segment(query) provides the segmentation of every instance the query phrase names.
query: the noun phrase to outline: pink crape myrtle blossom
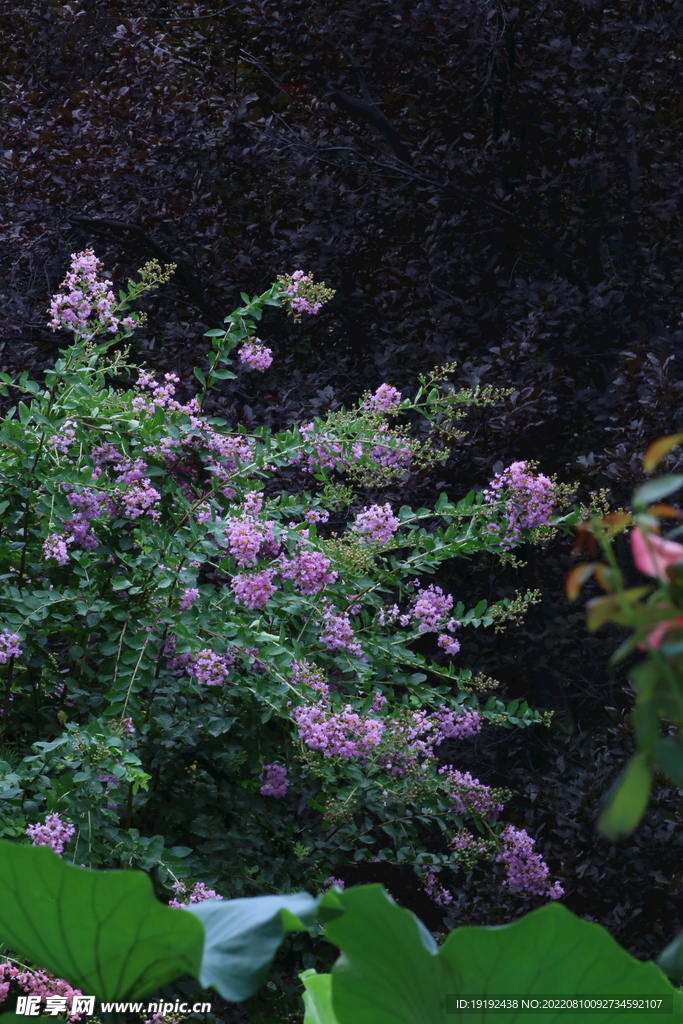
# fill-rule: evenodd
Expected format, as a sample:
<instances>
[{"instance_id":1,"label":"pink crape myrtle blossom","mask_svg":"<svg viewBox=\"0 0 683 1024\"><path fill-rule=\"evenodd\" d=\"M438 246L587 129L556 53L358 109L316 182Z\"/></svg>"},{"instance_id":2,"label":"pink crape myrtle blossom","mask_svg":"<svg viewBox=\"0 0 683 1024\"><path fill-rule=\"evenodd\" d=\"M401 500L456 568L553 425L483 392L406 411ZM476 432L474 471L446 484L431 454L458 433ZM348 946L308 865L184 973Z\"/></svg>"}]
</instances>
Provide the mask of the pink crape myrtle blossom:
<instances>
[{"instance_id":1,"label":"pink crape myrtle blossom","mask_svg":"<svg viewBox=\"0 0 683 1024\"><path fill-rule=\"evenodd\" d=\"M63 454L68 453L69 448L75 439L75 431L73 430L74 422L67 419L62 425L60 432L49 438L47 442L48 447Z\"/></svg>"},{"instance_id":2,"label":"pink crape myrtle blossom","mask_svg":"<svg viewBox=\"0 0 683 1024\"><path fill-rule=\"evenodd\" d=\"M170 900L168 906L173 908L180 909L187 905L200 903L210 899L223 900L223 897L214 890L209 888L203 882L196 882L190 890L183 880L178 880L173 886L173 890L176 894L176 898Z\"/></svg>"},{"instance_id":3,"label":"pink crape myrtle blossom","mask_svg":"<svg viewBox=\"0 0 683 1024\"><path fill-rule=\"evenodd\" d=\"M362 658L363 653L361 645L356 639L347 612L338 612L331 604L323 611L324 621L323 633L317 638L330 650L345 650Z\"/></svg>"},{"instance_id":4,"label":"pink crape myrtle blossom","mask_svg":"<svg viewBox=\"0 0 683 1024\"><path fill-rule=\"evenodd\" d=\"M26 833L32 840L32 846L48 846L61 856L63 852L65 844L69 842L75 833L75 825L63 821L57 812L47 815L44 824L35 824L27 827Z\"/></svg>"},{"instance_id":5,"label":"pink crape myrtle blossom","mask_svg":"<svg viewBox=\"0 0 683 1024\"><path fill-rule=\"evenodd\" d=\"M223 684L228 675L229 668L234 662L233 656L229 653L221 656L207 648L191 656L187 663L189 674L201 684L209 686L215 686Z\"/></svg>"},{"instance_id":6,"label":"pink crape myrtle blossom","mask_svg":"<svg viewBox=\"0 0 683 1024\"><path fill-rule=\"evenodd\" d=\"M667 568L683 560L683 545L665 539L651 532L644 534L640 527L636 527L631 531L630 538L633 557L637 568L645 575L657 578L665 582L670 582L666 572Z\"/></svg>"},{"instance_id":7,"label":"pink crape myrtle blossom","mask_svg":"<svg viewBox=\"0 0 683 1024\"><path fill-rule=\"evenodd\" d=\"M53 1010L66 1002L66 1011L68 1019L74 1021L83 1019L82 1014L71 1012L74 999L84 996L80 989L74 989L65 979L53 978L45 970L18 967L9 962L0 963L0 1005L6 1000L12 983L16 984L26 995L39 996L41 1012L54 1017Z\"/></svg>"},{"instance_id":8,"label":"pink crape myrtle blossom","mask_svg":"<svg viewBox=\"0 0 683 1024\"><path fill-rule=\"evenodd\" d=\"M286 766L278 764L272 764L263 766L260 778L261 784L260 789L260 793L265 796L270 796L276 798L281 798L285 796L289 785Z\"/></svg>"},{"instance_id":9,"label":"pink crape myrtle blossom","mask_svg":"<svg viewBox=\"0 0 683 1024\"><path fill-rule=\"evenodd\" d=\"M251 574L243 573L237 575L232 579L231 588L235 595L236 600L252 610L264 607L272 595L276 592L277 588L271 581L275 570L267 569L260 572Z\"/></svg>"},{"instance_id":10,"label":"pink crape myrtle blossom","mask_svg":"<svg viewBox=\"0 0 683 1024\"><path fill-rule=\"evenodd\" d=\"M507 868L507 877L503 884L510 887L539 896L546 896L553 900L558 899L565 893L559 882L550 884L548 867L539 855L532 851L536 842L523 830L507 824L500 835L503 842L503 850L497 855L496 860L505 863Z\"/></svg>"},{"instance_id":11,"label":"pink crape myrtle blossom","mask_svg":"<svg viewBox=\"0 0 683 1024\"><path fill-rule=\"evenodd\" d=\"M68 560L67 539L64 535L58 534L52 534L43 542L43 553L45 558L54 558L60 565L64 565Z\"/></svg>"},{"instance_id":12,"label":"pink crape myrtle blossom","mask_svg":"<svg viewBox=\"0 0 683 1024\"><path fill-rule=\"evenodd\" d=\"M198 588L186 588L182 593L180 597L178 606L181 611L185 611L191 609L196 601L200 596Z\"/></svg>"},{"instance_id":13,"label":"pink crape myrtle blossom","mask_svg":"<svg viewBox=\"0 0 683 1024\"><path fill-rule=\"evenodd\" d=\"M335 571L328 572L331 560L318 551L298 551L291 559L287 559L283 556L280 561L282 578L293 580L294 589L299 593L305 595L315 595L327 584L335 583L338 575Z\"/></svg>"},{"instance_id":14,"label":"pink crape myrtle blossom","mask_svg":"<svg viewBox=\"0 0 683 1024\"><path fill-rule=\"evenodd\" d=\"M226 526L226 535L227 549L240 566L254 566L263 548L267 548L275 553L276 544L273 530L274 524L273 520L263 521L259 520L247 510L254 507L252 498L251 505L245 498L245 507L242 515L229 520Z\"/></svg>"},{"instance_id":15,"label":"pink crape myrtle blossom","mask_svg":"<svg viewBox=\"0 0 683 1024\"><path fill-rule=\"evenodd\" d=\"M437 632L453 608L453 596L445 595L442 589L432 584L428 587L419 591L412 611L412 617L418 621L418 632Z\"/></svg>"},{"instance_id":16,"label":"pink crape myrtle blossom","mask_svg":"<svg viewBox=\"0 0 683 1024\"><path fill-rule=\"evenodd\" d=\"M324 699L315 704L302 706L291 711L291 716L297 725L299 736L311 749L320 751L327 757L338 756L346 758L358 757L363 758L379 745L386 726L380 719L359 716L349 705L345 705L340 712L333 712L326 707Z\"/></svg>"},{"instance_id":17,"label":"pink crape myrtle blossom","mask_svg":"<svg viewBox=\"0 0 683 1024\"><path fill-rule=\"evenodd\" d=\"M528 462L520 461L512 464L500 473L496 474L483 494L487 502L494 505L505 499L507 522L507 527L501 539L504 546L510 549L521 537L521 528L532 528L548 524L551 518L556 489L552 480L542 474L536 474ZM491 535L500 534L500 528L495 524L490 524L488 528Z\"/></svg>"},{"instance_id":18,"label":"pink crape myrtle blossom","mask_svg":"<svg viewBox=\"0 0 683 1024\"><path fill-rule=\"evenodd\" d=\"M445 907L449 905L453 902L453 897L449 890L440 884L438 880L438 875L434 867L430 867L422 877L421 882L423 888L426 893L438 906Z\"/></svg>"},{"instance_id":19,"label":"pink crape myrtle blossom","mask_svg":"<svg viewBox=\"0 0 683 1024\"><path fill-rule=\"evenodd\" d=\"M500 801L499 792L482 783L467 772L462 772L451 765L445 765L438 770L443 777L448 790L454 802L454 813L459 814L478 814L486 817L489 821L493 821L502 810L504 805Z\"/></svg>"},{"instance_id":20,"label":"pink crape myrtle blossom","mask_svg":"<svg viewBox=\"0 0 683 1024\"><path fill-rule=\"evenodd\" d=\"M341 889L345 889L345 882L342 880L333 876L329 876L323 883L326 889L330 889L334 887Z\"/></svg>"},{"instance_id":21,"label":"pink crape myrtle blossom","mask_svg":"<svg viewBox=\"0 0 683 1024\"><path fill-rule=\"evenodd\" d=\"M20 638L18 634L10 633L3 631L0 635L0 664L4 664L14 657L20 657L23 652L20 643Z\"/></svg>"},{"instance_id":22,"label":"pink crape myrtle blossom","mask_svg":"<svg viewBox=\"0 0 683 1024\"><path fill-rule=\"evenodd\" d=\"M366 507L359 513L350 529L364 542L370 544L375 543L383 546L389 542L400 525L399 519L393 515L391 507L388 503L383 506L377 505Z\"/></svg>"},{"instance_id":23,"label":"pink crape myrtle blossom","mask_svg":"<svg viewBox=\"0 0 683 1024\"><path fill-rule=\"evenodd\" d=\"M402 398L401 392L392 386L385 383L378 388L375 393L369 396L363 404L365 408L389 413L397 411L400 402Z\"/></svg>"},{"instance_id":24,"label":"pink crape myrtle blossom","mask_svg":"<svg viewBox=\"0 0 683 1024\"><path fill-rule=\"evenodd\" d=\"M295 322L300 322L302 313L310 315L317 315L323 304L331 299L335 294L333 290L326 288L324 282L316 284L313 281L313 275L297 269L290 275L278 275L277 282L285 298Z\"/></svg>"},{"instance_id":25,"label":"pink crape myrtle blossom","mask_svg":"<svg viewBox=\"0 0 683 1024\"><path fill-rule=\"evenodd\" d=\"M239 357L241 362L253 369L263 372L269 368L273 361L272 350L264 345L259 338L255 337L248 340L239 350Z\"/></svg>"},{"instance_id":26,"label":"pink crape myrtle blossom","mask_svg":"<svg viewBox=\"0 0 683 1024\"><path fill-rule=\"evenodd\" d=\"M305 686L309 687L323 697L327 697L330 691L329 685L326 683L323 671L316 666L309 663L307 659L299 661L293 661L290 667L290 677L291 683L295 686Z\"/></svg>"},{"instance_id":27,"label":"pink crape myrtle blossom","mask_svg":"<svg viewBox=\"0 0 683 1024\"><path fill-rule=\"evenodd\" d=\"M54 295L48 310L50 317L49 325L53 330L62 329L88 340L103 329L115 334L121 326L130 331L135 325L135 321L131 316L120 319L114 314L118 301L106 282L98 280L98 275L102 268L101 262L96 258L92 249L72 255L71 269L60 286L64 293Z\"/></svg>"}]
</instances>

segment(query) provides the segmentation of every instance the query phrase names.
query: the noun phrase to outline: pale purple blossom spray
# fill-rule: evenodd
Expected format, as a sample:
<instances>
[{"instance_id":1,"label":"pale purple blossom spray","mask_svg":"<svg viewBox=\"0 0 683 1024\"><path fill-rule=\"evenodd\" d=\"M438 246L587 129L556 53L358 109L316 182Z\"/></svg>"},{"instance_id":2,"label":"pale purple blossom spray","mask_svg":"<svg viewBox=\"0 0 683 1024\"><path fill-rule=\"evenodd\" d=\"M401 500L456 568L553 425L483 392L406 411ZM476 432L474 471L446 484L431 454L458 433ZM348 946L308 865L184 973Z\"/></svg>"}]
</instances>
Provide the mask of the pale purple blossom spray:
<instances>
[{"instance_id":1,"label":"pale purple blossom spray","mask_svg":"<svg viewBox=\"0 0 683 1024\"><path fill-rule=\"evenodd\" d=\"M552 480L542 474L536 474L531 463L521 461L514 463L496 475L484 492L485 500L491 504L497 504L503 500L506 502L505 511L507 518L507 528L501 539L505 547L510 548L518 541L521 535L521 528L531 528L549 524L556 493L556 487ZM494 534L500 531L494 523L489 525L489 532Z\"/></svg>"},{"instance_id":2,"label":"pale purple blossom spray","mask_svg":"<svg viewBox=\"0 0 683 1024\"><path fill-rule=\"evenodd\" d=\"M502 884L535 895L548 897L553 900L558 899L565 893L559 882L550 883L548 867L541 857L532 850L536 842L523 830L508 823L501 834L504 849L496 856L497 861L505 863L507 870L507 879Z\"/></svg>"},{"instance_id":3,"label":"pale purple blossom spray","mask_svg":"<svg viewBox=\"0 0 683 1024\"><path fill-rule=\"evenodd\" d=\"M60 286L64 293L53 296L48 312L51 317L49 325L53 330L64 329L88 340L103 329L115 334L121 326L129 330L135 326L135 321L131 316L120 319L113 314L117 304L116 297L105 282L98 280L102 265L91 248L72 256L71 269Z\"/></svg>"},{"instance_id":4,"label":"pale purple blossom spray","mask_svg":"<svg viewBox=\"0 0 683 1024\"><path fill-rule=\"evenodd\" d=\"M65 844L69 842L75 832L75 826L71 823L62 821L59 814L55 812L47 815L44 824L35 824L27 827L26 833L32 840L32 846L47 846L60 856L63 852Z\"/></svg>"},{"instance_id":5,"label":"pale purple blossom spray","mask_svg":"<svg viewBox=\"0 0 683 1024\"><path fill-rule=\"evenodd\" d=\"M289 785L286 766L278 764L272 764L263 766L260 778L261 784L260 789L260 793L265 796L270 796L276 798L281 798L285 796Z\"/></svg>"}]
</instances>

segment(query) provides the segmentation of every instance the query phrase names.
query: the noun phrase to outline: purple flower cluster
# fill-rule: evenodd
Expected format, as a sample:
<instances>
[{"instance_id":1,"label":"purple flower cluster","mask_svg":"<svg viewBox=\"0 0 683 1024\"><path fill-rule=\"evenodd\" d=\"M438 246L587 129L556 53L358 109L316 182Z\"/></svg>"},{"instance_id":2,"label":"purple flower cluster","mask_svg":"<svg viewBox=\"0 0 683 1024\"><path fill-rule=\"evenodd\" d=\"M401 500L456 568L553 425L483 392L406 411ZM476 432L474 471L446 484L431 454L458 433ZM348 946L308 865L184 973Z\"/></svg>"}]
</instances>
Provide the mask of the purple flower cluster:
<instances>
[{"instance_id":1,"label":"purple flower cluster","mask_svg":"<svg viewBox=\"0 0 683 1024\"><path fill-rule=\"evenodd\" d=\"M296 686L301 685L307 686L318 693L323 697L327 697L330 691L329 685L325 682L324 672L316 666L309 663L306 658L301 661L293 661L290 667L290 679L292 684Z\"/></svg>"},{"instance_id":2,"label":"purple flower cluster","mask_svg":"<svg viewBox=\"0 0 683 1024\"><path fill-rule=\"evenodd\" d=\"M447 738L464 738L478 734L482 727L482 720L478 711L467 708L460 708L456 711L449 710L445 705L441 705L440 709L431 715L438 727L438 733L435 742L435 746Z\"/></svg>"},{"instance_id":3,"label":"purple flower cluster","mask_svg":"<svg viewBox=\"0 0 683 1024\"><path fill-rule=\"evenodd\" d=\"M391 755L382 755L384 765L395 775L404 776L408 770L434 760L434 750L447 738L462 738L476 734L481 730L482 721L478 711L465 708L458 708L450 711L446 705L441 705L437 711L431 713L424 709L410 713L407 721L394 721L389 728L393 749Z\"/></svg>"},{"instance_id":4,"label":"purple flower cluster","mask_svg":"<svg viewBox=\"0 0 683 1024\"><path fill-rule=\"evenodd\" d=\"M272 551L275 547L275 540L273 532L274 521L260 521L253 515L244 513L239 517L229 520L226 526L226 537L227 549L240 566L254 566L263 547L267 547Z\"/></svg>"},{"instance_id":5,"label":"purple flower cluster","mask_svg":"<svg viewBox=\"0 0 683 1024\"><path fill-rule=\"evenodd\" d=\"M14 657L20 657L23 652L20 643L20 638L18 634L10 633L5 630L0 635L0 664L4 664Z\"/></svg>"},{"instance_id":6,"label":"purple flower cluster","mask_svg":"<svg viewBox=\"0 0 683 1024\"><path fill-rule=\"evenodd\" d=\"M65 846L75 834L75 825L62 821L58 813L47 814L44 824L35 824L27 827L26 833L32 840L32 846L48 846L61 856Z\"/></svg>"},{"instance_id":7,"label":"purple flower cluster","mask_svg":"<svg viewBox=\"0 0 683 1024\"><path fill-rule=\"evenodd\" d=\"M328 605L323 612L324 622L323 633L317 638L330 650L345 650L359 657L363 656L362 647L355 637L347 612L338 612L333 606Z\"/></svg>"},{"instance_id":8,"label":"purple flower cluster","mask_svg":"<svg viewBox=\"0 0 683 1024\"><path fill-rule=\"evenodd\" d=\"M73 429L73 421L67 419L64 422L59 433L54 435L48 439L47 444L53 451L58 451L64 454L68 453L69 448L75 439L75 432Z\"/></svg>"},{"instance_id":9,"label":"purple flower cluster","mask_svg":"<svg viewBox=\"0 0 683 1024\"><path fill-rule=\"evenodd\" d=\"M329 710L322 699L313 705L307 705L291 710L291 716L298 726L299 737L312 749L322 751L326 757L338 756L347 758L364 757L379 745L386 726L381 720L367 717L362 717L353 711L350 705L345 705L342 710L336 713Z\"/></svg>"},{"instance_id":10,"label":"purple flower cluster","mask_svg":"<svg viewBox=\"0 0 683 1024\"><path fill-rule=\"evenodd\" d=\"M179 610L184 611L191 609L196 601L199 597L199 590L196 588L186 588L182 593L179 599Z\"/></svg>"},{"instance_id":11,"label":"purple flower cluster","mask_svg":"<svg viewBox=\"0 0 683 1024\"><path fill-rule=\"evenodd\" d=\"M321 509L311 509L304 513L304 518L309 524L318 523L325 523L330 519L330 514L327 510Z\"/></svg>"},{"instance_id":12,"label":"purple flower cluster","mask_svg":"<svg viewBox=\"0 0 683 1024\"><path fill-rule=\"evenodd\" d=\"M558 899L565 893L559 882L550 884L548 867L539 855L532 851L536 842L525 831L508 824L501 833L503 848L495 860L505 863L507 870L507 877L503 884L519 890L540 896L546 896L552 899Z\"/></svg>"},{"instance_id":13,"label":"purple flower cluster","mask_svg":"<svg viewBox=\"0 0 683 1024\"><path fill-rule=\"evenodd\" d=\"M461 855L463 861L466 863L486 854L487 848L485 844L465 829L461 829L456 833L451 842L451 847Z\"/></svg>"},{"instance_id":14,"label":"purple flower cluster","mask_svg":"<svg viewBox=\"0 0 683 1024\"><path fill-rule=\"evenodd\" d=\"M223 900L222 896L201 882L195 882L191 890L189 890L185 882L178 880L173 886L173 890L176 894L176 898L170 900L168 906L179 909L189 904L195 904L203 902L210 899Z\"/></svg>"},{"instance_id":15,"label":"purple flower cluster","mask_svg":"<svg viewBox=\"0 0 683 1024\"><path fill-rule=\"evenodd\" d=\"M407 441L389 435L388 427L384 426L378 429L375 436L384 442L384 434L387 442L373 446L370 452L370 459L382 467L394 470L405 470L411 465L413 454Z\"/></svg>"},{"instance_id":16,"label":"purple flower cluster","mask_svg":"<svg viewBox=\"0 0 683 1024\"><path fill-rule=\"evenodd\" d=\"M51 317L48 325L54 330L63 329L87 339L104 329L114 333L122 326L129 330L135 326L135 320L129 316L121 320L113 314L118 300L105 282L97 280L103 266L96 257L92 248L77 254L72 254L71 269L60 286L66 293L53 296L48 312Z\"/></svg>"},{"instance_id":17,"label":"purple flower cluster","mask_svg":"<svg viewBox=\"0 0 683 1024\"><path fill-rule=\"evenodd\" d=\"M556 489L554 484L546 475L534 473L529 463L522 461L514 463L495 476L483 494L490 504L497 504L504 500L507 519L506 530L502 538L503 546L512 547L521 537L521 528L530 528L548 524L551 518ZM493 534L501 532L495 524L489 524L489 532Z\"/></svg>"},{"instance_id":18,"label":"purple flower cluster","mask_svg":"<svg viewBox=\"0 0 683 1024\"><path fill-rule=\"evenodd\" d=\"M202 423L198 416L200 409L197 398L192 398L187 405L183 405L174 398L175 392L175 384L179 383L179 378L176 374L170 373L165 374L166 385L158 385L153 374L148 371L138 369L137 387L150 389L152 393L150 397L141 395L134 398L132 402L133 409L138 412L144 410L150 415L154 413L156 407L172 412L181 412L189 416L194 426L201 427ZM172 447L178 443L176 438L166 438L167 447Z\"/></svg>"},{"instance_id":19,"label":"purple flower cluster","mask_svg":"<svg viewBox=\"0 0 683 1024\"><path fill-rule=\"evenodd\" d=\"M132 520L147 514L157 522L161 515L155 507L161 499L161 494L151 485L151 481L145 478L122 494L121 500L125 514Z\"/></svg>"},{"instance_id":20,"label":"purple flower cluster","mask_svg":"<svg viewBox=\"0 0 683 1024\"><path fill-rule=\"evenodd\" d=\"M416 597L411 616L418 621L418 632L437 632L450 612L453 606L453 596L445 595L441 588L432 584L428 588L420 590Z\"/></svg>"},{"instance_id":21,"label":"purple flower cluster","mask_svg":"<svg viewBox=\"0 0 683 1024\"><path fill-rule=\"evenodd\" d=\"M342 890L345 889L345 883L344 881L333 876L329 876L323 883L328 890L334 887L336 887Z\"/></svg>"},{"instance_id":22,"label":"purple flower cluster","mask_svg":"<svg viewBox=\"0 0 683 1024\"><path fill-rule=\"evenodd\" d=\"M52 977L44 970L26 968L22 969L9 962L0 963L0 1005L6 1000L12 983L16 984L23 992L40 998L42 1012L54 1017L56 1012L62 1012L61 1008L66 1001L68 1020L81 1020L81 1013L71 1013L68 1008L72 1007L74 999L84 996L80 989L75 989L65 980Z\"/></svg>"},{"instance_id":23,"label":"purple flower cluster","mask_svg":"<svg viewBox=\"0 0 683 1024\"><path fill-rule=\"evenodd\" d=\"M248 608L252 610L264 607L272 595L276 592L277 588L271 581L275 571L271 569L265 569L260 572L248 574L242 573L235 576L230 584L237 600Z\"/></svg>"},{"instance_id":24,"label":"purple flower cluster","mask_svg":"<svg viewBox=\"0 0 683 1024\"><path fill-rule=\"evenodd\" d=\"M262 372L268 369L273 362L272 350L264 345L258 337L252 337L239 349L239 357L242 362L251 368Z\"/></svg>"},{"instance_id":25,"label":"purple flower cluster","mask_svg":"<svg viewBox=\"0 0 683 1024\"><path fill-rule=\"evenodd\" d=\"M335 294L333 290L326 288L324 282L314 284L312 274L305 274L302 270L298 270L289 275L279 275L277 279L279 294L284 297L295 322L301 322L302 313L316 315L325 303L329 301Z\"/></svg>"},{"instance_id":26,"label":"purple flower cluster","mask_svg":"<svg viewBox=\"0 0 683 1024\"><path fill-rule=\"evenodd\" d=\"M427 895L439 906L445 907L453 902L453 896L449 891L439 883L437 872L432 866L424 874L421 879L422 886Z\"/></svg>"},{"instance_id":27,"label":"purple flower cluster","mask_svg":"<svg viewBox=\"0 0 683 1024\"><path fill-rule=\"evenodd\" d=\"M324 586L335 582L338 575L335 571L328 572L331 560L318 551L312 550L298 551L290 560L282 556L280 560L280 571L283 578L292 580L296 591L304 595L313 595L318 593Z\"/></svg>"},{"instance_id":28,"label":"purple flower cluster","mask_svg":"<svg viewBox=\"0 0 683 1024\"><path fill-rule=\"evenodd\" d=\"M56 534L52 534L45 539L42 548L45 558L54 558L60 565L64 565L68 560L67 542L64 535Z\"/></svg>"},{"instance_id":29,"label":"purple flower cluster","mask_svg":"<svg viewBox=\"0 0 683 1024\"><path fill-rule=\"evenodd\" d=\"M439 769L439 774L445 776L448 791L454 802L454 810L455 814L482 815L492 822L503 809L498 793L471 776L471 774L454 769L452 765L446 765Z\"/></svg>"},{"instance_id":30,"label":"purple flower cluster","mask_svg":"<svg viewBox=\"0 0 683 1024\"><path fill-rule=\"evenodd\" d=\"M301 467L304 472L312 473L318 468L331 468L340 472L349 466L349 460L345 457L342 445L337 441L328 437L322 432L314 433L314 426L311 422L300 426L299 430L304 440L312 444L312 451L308 453L297 452L290 460L293 464L303 463ZM358 456L362 453L359 449Z\"/></svg>"},{"instance_id":31,"label":"purple flower cluster","mask_svg":"<svg viewBox=\"0 0 683 1024\"><path fill-rule=\"evenodd\" d=\"M438 645L448 653L453 655L458 653L460 649L460 642L447 634L440 634L437 641Z\"/></svg>"},{"instance_id":32,"label":"purple flower cluster","mask_svg":"<svg viewBox=\"0 0 683 1024\"><path fill-rule=\"evenodd\" d=\"M357 515L354 523L350 528L365 542L371 544L385 545L390 541L400 524L399 520L393 514L391 507L388 503L383 506L373 505L365 508Z\"/></svg>"},{"instance_id":33,"label":"purple flower cluster","mask_svg":"<svg viewBox=\"0 0 683 1024\"><path fill-rule=\"evenodd\" d=\"M390 385L384 383L378 388L374 394L370 395L364 403L364 407L373 410L389 413L397 411L400 402L402 398L401 392Z\"/></svg>"},{"instance_id":34,"label":"purple flower cluster","mask_svg":"<svg viewBox=\"0 0 683 1024\"><path fill-rule=\"evenodd\" d=\"M270 796L276 798L285 797L289 784L286 767L279 764L272 764L263 767L260 778L260 793L265 796Z\"/></svg>"},{"instance_id":35,"label":"purple flower cluster","mask_svg":"<svg viewBox=\"0 0 683 1024\"><path fill-rule=\"evenodd\" d=\"M229 671L229 667L235 662L232 655L228 653L222 656L218 655L209 649L205 649L191 656L187 661L189 674L196 679L198 683L209 686L216 686L224 683Z\"/></svg>"}]
</instances>

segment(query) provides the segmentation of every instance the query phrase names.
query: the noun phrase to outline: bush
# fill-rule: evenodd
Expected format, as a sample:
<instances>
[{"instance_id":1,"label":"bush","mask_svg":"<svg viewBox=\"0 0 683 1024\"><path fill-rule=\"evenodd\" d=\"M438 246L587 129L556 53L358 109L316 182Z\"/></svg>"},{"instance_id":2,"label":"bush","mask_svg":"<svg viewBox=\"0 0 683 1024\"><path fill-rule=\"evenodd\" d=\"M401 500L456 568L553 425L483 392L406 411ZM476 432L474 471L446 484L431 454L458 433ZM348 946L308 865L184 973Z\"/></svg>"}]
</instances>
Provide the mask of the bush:
<instances>
[{"instance_id":1,"label":"bush","mask_svg":"<svg viewBox=\"0 0 683 1024\"><path fill-rule=\"evenodd\" d=\"M378 488L402 476L407 466L431 464L447 457L467 407L492 405L500 396L490 389L457 391L447 386L448 367L425 377L412 401L385 384L354 408L276 435L265 428L232 431L200 411L208 387L232 373L226 366L236 345L243 360L267 363L268 350L253 332L265 305L285 305L293 317L315 312L331 293L301 272L285 277L225 319L228 329L210 332L209 376L196 372L204 390L184 405L174 397L174 375L160 385L142 368L135 383L121 343L136 326L128 303L173 272L151 262L117 299L97 277L100 265L91 250L74 256L71 272L51 306L52 325L69 328L76 336L41 386L23 376L17 384L1 379L28 399L11 410L0 431L2 610L0 660L4 665L1 835L31 837L88 866L138 865L154 872L162 891L183 895L197 874L232 896L309 885L320 888L351 862L382 861L413 865L437 903L452 898L437 877L441 868L469 866L480 858L501 862L507 885L545 897L561 893L526 833L498 821L506 795L437 758L439 743L495 727L523 728L544 719L522 702L504 703L482 692L490 683L456 667L457 630L518 619L535 593L467 609L434 583L423 584L446 560L491 551L508 560L519 539L548 535L553 503L565 501L567 491L520 462L496 478L486 495L471 493L455 506L443 495L432 510L373 504L349 517L355 487Z\"/></svg>"}]
</instances>

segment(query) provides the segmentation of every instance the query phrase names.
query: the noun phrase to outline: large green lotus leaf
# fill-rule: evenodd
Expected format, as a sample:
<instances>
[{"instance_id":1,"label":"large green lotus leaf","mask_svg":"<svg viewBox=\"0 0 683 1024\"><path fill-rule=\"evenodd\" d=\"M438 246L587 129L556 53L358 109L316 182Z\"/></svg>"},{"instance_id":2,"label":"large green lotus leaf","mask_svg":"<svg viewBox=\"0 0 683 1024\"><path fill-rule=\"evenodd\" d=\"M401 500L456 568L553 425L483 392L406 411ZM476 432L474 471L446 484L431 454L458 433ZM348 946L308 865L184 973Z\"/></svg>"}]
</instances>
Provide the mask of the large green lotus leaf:
<instances>
[{"instance_id":1,"label":"large green lotus leaf","mask_svg":"<svg viewBox=\"0 0 683 1024\"><path fill-rule=\"evenodd\" d=\"M199 974L204 936L200 922L192 914L165 906L156 899L150 878L141 871L95 871L67 864L48 847L16 845L0 839L0 942L84 992L101 1000L135 1000L186 973Z\"/></svg>"},{"instance_id":2,"label":"large green lotus leaf","mask_svg":"<svg viewBox=\"0 0 683 1024\"><path fill-rule=\"evenodd\" d=\"M199 978L204 987L212 986L227 1000L236 1002L245 1000L255 993L266 977L274 956L287 931L305 931L314 924L319 900L304 892L291 895L273 895L220 901L210 900L192 906L187 909L202 922L206 936Z\"/></svg>"},{"instance_id":3,"label":"large green lotus leaf","mask_svg":"<svg viewBox=\"0 0 683 1024\"><path fill-rule=\"evenodd\" d=\"M623 997L645 995L669 998L673 1012L660 1018L675 1024L683 1023L683 999L655 964L636 961L601 926L584 921L554 902L509 925L497 927L462 927L453 931L439 950L428 932L413 914L397 906L379 885L371 885L347 890L342 897L347 912L326 925L326 936L343 950L332 971L332 1004L339 1024L501 1024L533 1020L532 1016L517 1016L514 1011L491 1014L460 1010L453 1004L459 995L493 996L497 995L616 996ZM540 1016L538 1022L564 1024L635 1024L651 1017L629 1012L605 1011L588 1015L554 1011Z\"/></svg>"},{"instance_id":4,"label":"large green lotus leaf","mask_svg":"<svg viewBox=\"0 0 683 1024\"><path fill-rule=\"evenodd\" d=\"M303 996L305 1011L303 1024L338 1024L332 1005L332 992L331 985L332 979L330 974L318 974L315 970L311 969L298 975L304 984L305 990Z\"/></svg>"}]
</instances>

